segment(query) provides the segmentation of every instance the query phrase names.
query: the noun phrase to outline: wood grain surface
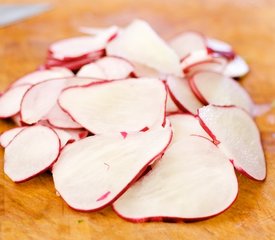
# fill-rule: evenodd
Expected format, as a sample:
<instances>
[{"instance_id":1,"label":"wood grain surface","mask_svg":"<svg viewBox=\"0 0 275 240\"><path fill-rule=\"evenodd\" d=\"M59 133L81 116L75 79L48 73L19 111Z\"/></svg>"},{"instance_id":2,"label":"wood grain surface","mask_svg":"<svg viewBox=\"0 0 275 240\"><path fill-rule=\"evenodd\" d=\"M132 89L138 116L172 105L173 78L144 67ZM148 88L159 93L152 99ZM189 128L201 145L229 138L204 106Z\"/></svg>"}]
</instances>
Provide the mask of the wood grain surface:
<instances>
[{"instance_id":1,"label":"wood grain surface","mask_svg":"<svg viewBox=\"0 0 275 240\"><path fill-rule=\"evenodd\" d=\"M201 31L210 36L222 39L232 44L237 52L241 54L248 62L252 69L249 75L241 81L256 103L269 103L275 100L275 1L261 0L215 0L206 1L192 0L155 0L149 1L141 0L137 1L117 0L77 0L63 1L47 0L53 3L53 9L48 12L5 28L0 29L0 91L3 91L15 79L35 69L45 58L47 46L53 41L79 34L77 28L81 26L108 26L112 24L117 24L123 26L135 18L142 18L150 22L161 35L166 39L183 30L191 29ZM267 162L268 174L266 181L261 183L250 180L239 174L239 196L233 206L223 214L205 221L190 223L148 223L136 224L124 221L115 215L110 207L96 213L87 213L77 212L69 208L55 193L51 175L47 173L41 175L25 183L15 184L3 173L3 149L0 150L0 222L1 226L0 239L7 240L43 239L50 240L82 240L93 239L100 240L125 239L129 240L170 239L275 239L275 108L256 119L261 132ZM0 133L14 126L11 122L0 121ZM2 1L0 3L7 3L12 1ZM30 0L21 2L35 2Z\"/></svg>"}]
</instances>

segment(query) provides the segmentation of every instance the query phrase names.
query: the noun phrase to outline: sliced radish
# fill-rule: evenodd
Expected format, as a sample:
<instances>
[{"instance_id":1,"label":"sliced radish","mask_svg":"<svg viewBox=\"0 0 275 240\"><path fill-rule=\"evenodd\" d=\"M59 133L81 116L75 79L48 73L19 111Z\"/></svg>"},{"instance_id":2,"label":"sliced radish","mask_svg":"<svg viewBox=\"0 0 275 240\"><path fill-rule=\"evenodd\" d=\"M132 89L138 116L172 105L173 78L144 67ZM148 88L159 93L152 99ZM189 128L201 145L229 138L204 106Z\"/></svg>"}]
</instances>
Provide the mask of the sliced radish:
<instances>
[{"instance_id":1,"label":"sliced radish","mask_svg":"<svg viewBox=\"0 0 275 240\"><path fill-rule=\"evenodd\" d=\"M53 107L56 103L58 97L60 93L66 85L68 79L55 79L53 80L45 81L32 86L26 93L22 101L21 106L21 117L22 121L28 124L32 124L37 122L45 116Z\"/></svg>"},{"instance_id":2,"label":"sliced radish","mask_svg":"<svg viewBox=\"0 0 275 240\"><path fill-rule=\"evenodd\" d=\"M189 68L195 65L209 61L213 58L208 52L207 49L203 49L203 50L196 51L191 53L183 59L182 58L181 64L180 64L183 71L184 72L188 71Z\"/></svg>"},{"instance_id":3,"label":"sliced radish","mask_svg":"<svg viewBox=\"0 0 275 240\"><path fill-rule=\"evenodd\" d=\"M225 58L221 57L214 57L210 59L208 59L205 61L199 62L189 66L183 70L185 74L189 75L189 76L201 71L212 71L222 73L226 67L226 66L228 62Z\"/></svg>"},{"instance_id":4,"label":"sliced radish","mask_svg":"<svg viewBox=\"0 0 275 240\"><path fill-rule=\"evenodd\" d=\"M168 120L170 121L172 128L173 132L173 136L172 140L171 145L179 141L181 141L182 138L186 138L186 136L194 135L201 136L207 138L209 138L209 136L206 132L201 126L198 119L192 115L188 114L173 114L168 116Z\"/></svg>"},{"instance_id":5,"label":"sliced radish","mask_svg":"<svg viewBox=\"0 0 275 240\"><path fill-rule=\"evenodd\" d=\"M74 121L66 112L62 110L58 104L55 104L54 106L44 118L44 119L48 120L48 121L53 127L69 129L75 129L82 128L82 126Z\"/></svg>"},{"instance_id":6,"label":"sliced radish","mask_svg":"<svg viewBox=\"0 0 275 240\"><path fill-rule=\"evenodd\" d=\"M11 87L4 93L0 96L0 118L8 118L13 116L20 112L20 104L24 95L31 86L32 85L27 84L25 85Z\"/></svg>"},{"instance_id":7,"label":"sliced radish","mask_svg":"<svg viewBox=\"0 0 275 240\"><path fill-rule=\"evenodd\" d=\"M21 182L29 179L49 168L57 158L59 154L60 148L60 142L55 132L51 129L47 127L43 126L34 126L32 127L28 127L23 130L14 138L10 144L6 147L4 155L4 170L11 180L15 182Z\"/></svg>"},{"instance_id":8,"label":"sliced radish","mask_svg":"<svg viewBox=\"0 0 275 240\"><path fill-rule=\"evenodd\" d=\"M119 29L119 27L115 25L112 26L104 28L100 28L90 27L81 26L79 29L80 32L85 34L94 35L105 34L107 39L111 39L118 33Z\"/></svg>"},{"instance_id":9,"label":"sliced radish","mask_svg":"<svg viewBox=\"0 0 275 240\"><path fill-rule=\"evenodd\" d=\"M77 74L77 76L84 77L90 77L109 80L113 80L126 78L130 76L130 74L134 72L134 68L132 64L129 62L121 58L115 57L104 57L91 64L85 65L81 68Z\"/></svg>"},{"instance_id":10,"label":"sliced radish","mask_svg":"<svg viewBox=\"0 0 275 240\"><path fill-rule=\"evenodd\" d=\"M53 130L55 131L60 141L60 148L63 148L67 143L74 142L75 140L70 133L64 130L59 129L55 128Z\"/></svg>"},{"instance_id":11,"label":"sliced radish","mask_svg":"<svg viewBox=\"0 0 275 240\"><path fill-rule=\"evenodd\" d=\"M181 59L186 57L192 53L197 51L206 50L206 39L201 33L189 31L190 32L185 32L177 36L171 40L169 44Z\"/></svg>"},{"instance_id":12,"label":"sliced radish","mask_svg":"<svg viewBox=\"0 0 275 240\"><path fill-rule=\"evenodd\" d=\"M173 113L181 111L179 109L172 99L170 94L169 91L167 95L166 108L166 113L170 114Z\"/></svg>"},{"instance_id":13,"label":"sliced radish","mask_svg":"<svg viewBox=\"0 0 275 240\"><path fill-rule=\"evenodd\" d=\"M224 57L225 58L229 60L233 60L235 57L235 53L232 47L227 43L223 41L217 39L211 38L207 38L206 44L207 44L208 51L212 54L217 54Z\"/></svg>"},{"instance_id":14,"label":"sliced radish","mask_svg":"<svg viewBox=\"0 0 275 240\"><path fill-rule=\"evenodd\" d=\"M163 76L167 76L165 74L161 73L155 69L149 67L145 65L134 62L132 62L133 65L135 70L134 73L137 77L145 77L162 78Z\"/></svg>"},{"instance_id":15,"label":"sliced radish","mask_svg":"<svg viewBox=\"0 0 275 240\"><path fill-rule=\"evenodd\" d=\"M193 220L207 218L219 214L228 209L237 197L238 189L237 179L232 165L225 156L214 144L207 140L200 137L192 136L187 136L167 149L163 157L154 167L151 171L132 186L113 204L114 209L121 217L134 222L167 220L168 219L174 219Z\"/></svg>"},{"instance_id":16,"label":"sliced radish","mask_svg":"<svg viewBox=\"0 0 275 240\"><path fill-rule=\"evenodd\" d=\"M166 94L166 89L164 84L157 79L149 78L141 78L139 79L132 79L112 81L107 81L99 83L95 83L88 86L69 88L62 93L59 98L59 103L62 108L71 115L74 120L93 133L97 134L111 132L126 132L139 131L146 128L150 128L155 125L162 125L164 121Z\"/></svg>"},{"instance_id":17,"label":"sliced radish","mask_svg":"<svg viewBox=\"0 0 275 240\"><path fill-rule=\"evenodd\" d=\"M193 114L196 114L198 108L202 107L204 105L200 102L199 102L191 90L186 79L173 77L174 76L169 76L167 79L167 83L172 99L178 107L180 109L183 111L186 111Z\"/></svg>"},{"instance_id":18,"label":"sliced radish","mask_svg":"<svg viewBox=\"0 0 275 240\"><path fill-rule=\"evenodd\" d=\"M209 105L198 110L198 115L202 125L207 132L211 135L213 139L220 142L219 147L227 156L232 162L236 168L236 169L252 178L256 180L264 180L266 176L266 168L264 155L261 143L260 135L257 127L252 118L244 111L236 107L221 107Z\"/></svg>"},{"instance_id":19,"label":"sliced radish","mask_svg":"<svg viewBox=\"0 0 275 240\"><path fill-rule=\"evenodd\" d=\"M172 133L170 128L161 128L154 130L123 135L119 133L91 136L69 145L65 147L53 169L53 175L55 187L58 192L71 208L86 211L93 211L104 207L112 202L127 189L130 184L141 175L148 165L163 152L168 145L171 139Z\"/></svg>"},{"instance_id":20,"label":"sliced radish","mask_svg":"<svg viewBox=\"0 0 275 240\"><path fill-rule=\"evenodd\" d=\"M179 59L172 49L164 42L150 26L147 22L140 20L135 20L123 30L119 34L111 43L109 43L106 49L107 51L107 55L119 56L144 65L148 66L157 70L163 73L174 74L180 76L182 75L179 62Z\"/></svg>"},{"instance_id":21,"label":"sliced radish","mask_svg":"<svg viewBox=\"0 0 275 240\"><path fill-rule=\"evenodd\" d=\"M4 148L8 146L10 142L14 139L16 135L22 131L22 130L26 128L24 127L16 127L18 128L14 128L6 131L1 134L0 139L0 145Z\"/></svg>"},{"instance_id":22,"label":"sliced radish","mask_svg":"<svg viewBox=\"0 0 275 240\"><path fill-rule=\"evenodd\" d=\"M239 56L237 56L230 62L229 63L224 70L224 74L227 76L234 78L238 78L243 76L247 74L249 71L249 67L243 58Z\"/></svg>"},{"instance_id":23,"label":"sliced radish","mask_svg":"<svg viewBox=\"0 0 275 240\"><path fill-rule=\"evenodd\" d=\"M33 72L28 74L14 82L12 86L15 86L29 84L33 85L46 80L58 78L67 77L71 77L74 75L69 69L61 67L56 67L46 70L42 70Z\"/></svg>"},{"instance_id":24,"label":"sliced radish","mask_svg":"<svg viewBox=\"0 0 275 240\"><path fill-rule=\"evenodd\" d=\"M246 110L247 112L252 113L253 108L253 104L252 100L249 95L243 87L237 82L230 78L218 73L214 72L199 72L190 78L190 85L194 93L200 100L206 104L211 104L224 106L233 105L238 106Z\"/></svg>"},{"instance_id":25,"label":"sliced radish","mask_svg":"<svg viewBox=\"0 0 275 240\"><path fill-rule=\"evenodd\" d=\"M79 129L71 130L73 129L67 129L66 132L69 133L74 141L78 141L79 140L87 137L89 133L87 130Z\"/></svg>"}]
</instances>

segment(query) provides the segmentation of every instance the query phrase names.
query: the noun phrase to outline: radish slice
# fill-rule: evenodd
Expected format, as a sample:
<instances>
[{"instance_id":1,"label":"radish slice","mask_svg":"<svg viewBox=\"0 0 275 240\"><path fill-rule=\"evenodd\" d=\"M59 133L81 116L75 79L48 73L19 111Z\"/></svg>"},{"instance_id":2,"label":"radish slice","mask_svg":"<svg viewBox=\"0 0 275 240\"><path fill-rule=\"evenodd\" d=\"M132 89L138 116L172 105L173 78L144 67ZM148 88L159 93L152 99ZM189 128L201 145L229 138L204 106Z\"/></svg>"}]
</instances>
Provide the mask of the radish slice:
<instances>
[{"instance_id":1,"label":"radish slice","mask_svg":"<svg viewBox=\"0 0 275 240\"><path fill-rule=\"evenodd\" d=\"M53 108L50 111L44 118L46 120L48 120L49 124L54 127L59 128L71 129L75 129L82 128L82 126L74 121L66 112L62 110L58 104L55 104Z\"/></svg>"},{"instance_id":2,"label":"radish slice","mask_svg":"<svg viewBox=\"0 0 275 240\"><path fill-rule=\"evenodd\" d=\"M148 165L162 153L168 145L171 139L172 133L171 128L158 128L160 129L123 135L119 133L102 135L91 136L67 146L63 150L57 162L53 167L53 175L55 187L58 192L70 207L80 210L87 211L93 211L104 207L112 202L127 189L130 184L141 175Z\"/></svg>"},{"instance_id":3,"label":"radish slice","mask_svg":"<svg viewBox=\"0 0 275 240\"><path fill-rule=\"evenodd\" d=\"M75 75L69 70L70 69L59 67L55 67L48 70L42 70L33 72L28 74L14 82L12 86L15 86L29 84L33 85L46 80L65 77L71 77Z\"/></svg>"},{"instance_id":4,"label":"radish slice","mask_svg":"<svg viewBox=\"0 0 275 240\"><path fill-rule=\"evenodd\" d=\"M81 57L87 55L87 54L96 52L104 49L110 37L109 35L104 34L102 35L97 35L96 37L86 36L77 37L65 39L56 42L51 45L49 49L50 52L52 57L59 60L73 59Z\"/></svg>"},{"instance_id":5,"label":"radish slice","mask_svg":"<svg viewBox=\"0 0 275 240\"><path fill-rule=\"evenodd\" d=\"M32 124L37 122L43 118L53 107L55 105L59 95L66 85L68 79L55 79L39 83L31 87L26 93L22 101L21 106L21 117L22 121L28 124Z\"/></svg>"},{"instance_id":6,"label":"radish slice","mask_svg":"<svg viewBox=\"0 0 275 240\"><path fill-rule=\"evenodd\" d=\"M167 75L163 74L156 70L145 65L134 62L132 62L133 65L135 70L134 73L137 77L145 77L160 78L164 78L162 77Z\"/></svg>"},{"instance_id":7,"label":"radish slice","mask_svg":"<svg viewBox=\"0 0 275 240\"><path fill-rule=\"evenodd\" d=\"M208 52L206 49L204 49L202 50L196 51L191 53L181 61L181 67L183 71L184 72L189 70L187 69L195 65L209 61L213 58Z\"/></svg>"},{"instance_id":8,"label":"radish slice","mask_svg":"<svg viewBox=\"0 0 275 240\"><path fill-rule=\"evenodd\" d=\"M7 91L0 96L0 118L8 118L13 116L20 112L20 104L24 95L31 86L32 85L26 84L28 85L23 85L9 88Z\"/></svg>"},{"instance_id":9,"label":"radish slice","mask_svg":"<svg viewBox=\"0 0 275 240\"><path fill-rule=\"evenodd\" d=\"M104 28L87 27L83 26L79 27L79 31L82 33L92 35L106 34L107 38L107 39L111 39L118 33L119 29L119 27L115 25L112 26Z\"/></svg>"},{"instance_id":10,"label":"radish slice","mask_svg":"<svg viewBox=\"0 0 275 240\"><path fill-rule=\"evenodd\" d=\"M16 127L18 128L14 128L6 131L1 134L0 139L0 145L4 148L6 148L9 144L15 137L18 133L19 133L24 129L26 128L24 127Z\"/></svg>"},{"instance_id":11,"label":"radish slice","mask_svg":"<svg viewBox=\"0 0 275 240\"><path fill-rule=\"evenodd\" d=\"M177 112L181 111L179 109L172 99L170 93L167 94L166 109L166 113L170 113L168 114Z\"/></svg>"},{"instance_id":12,"label":"radish slice","mask_svg":"<svg viewBox=\"0 0 275 240\"><path fill-rule=\"evenodd\" d=\"M62 149L66 144L70 142L74 142L75 141L71 134L64 130L59 129L55 128L53 130L55 131L60 141L60 148Z\"/></svg>"},{"instance_id":13,"label":"radish slice","mask_svg":"<svg viewBox=\"0 0 275 240\"><path fill-rule=\"evenodd\" d=\"M219 57L212 58L207 60L203 62L196 63L194 64L189 66L183 70L185 74L187 74L190 76L196 73L196 72L207 71L212 71L222 73L224 70L228 62L225 58Z\"/></svg>"},{"instance_id":14,"label":"radish slice","mask_svg":"<svg viewBox=\"0 0 275 240\"><path fill-rule=\"evenodd\" d=\"M223 106L234 105L240 107L244 109L251 114L253 109L253 104L252 100L249 95L243 87L237 82L230 78L218 73L212 72L200 72L190 77L190 85L194 93L200 100L206 104L211 104Z\"/></svg>"},{"instance_id":15,"label":"radish slice","mask_svg":"<svg viewBox=\"0 0 275 240\"><path fill-rule=\"evenodd\" d=\"M211 54L217 54L229 60L234 60L235 56L235 53L231 46L227 43L223 41L211 38L207 38L207 42L206 42L208 50L210 53Z\"/></svg>"},{"instance_id":16,"label":"radish slice","mask_svg":"<svg viewBox=\"0 0 275 240\"><path fill-rule=\"evenodd\" d=\"M171 95L172 99L178 107L180 109L183 111L186 111L193 114L196 114L198 108L202 107L204 105L200 102L199 102L191 90L186 79L178 78L171 76L170 75L167 79L167 83L170 95Z\"/></svg>"},{"instance_id":17,"label":"radish slice","mask_svg":"<svg viewBox=\"0 0 275 240\"><path fill-rule=\"evenodd\" d=\"M27 180L44 171L50 167L57 158L59 154L60 148L60 142L55 132L51 129L47 127L43 126L35 126L31 127L28 127L23 130L14 138L10 144L6 147L4 155L4 170L11 180L15 182L21 182Z\"/></svg>"},{"instance_id":18,"label":"radish slice","mask_svg":"<svg viewBox=\"0 0 275 240\"><path fill-rule=\"evenodd\" d=\"M206 38L201 34L197 32L193 32L192 31L188 32L185 32L177 36L170 41L170 45L180 58L182 59L194 52L201 51L206 51Z\"/></svg>"},{"instance_id":19,"label":"radish slice","mask_svg":"<svg viewBox=\"0 0 275 240\"><path fill-rule=\"evenodd\" d=\"M122 57L129 60L142 64L155 69L163 73L174 74L180 76L182 75L179 62L179 59L172 49L164 42L150 26L147 22L140 20L135 20L129 25L110 43L108 45L106 49L107 51L107 55L112 55ZM140 39L142 35L142 40Z\"/></svg>"},{"instance_id":20,"label":"radish slice","mask_svg":"<svg viewBox=\"0 0 275 240\"><path fill-rule=\"evenodd\" d=\"M224 70L224 74L227 76L234 78L237 78L242 77L248 73L249 71L249 67L243 58L239 56L237 56L230 62L229 63Z\"/></svg>"},{"instance_id":21,"label":"radish slice","mask_svg":"<svg viewBox=\"0 0 275 240\"><path fill-rule=\"evenodd\" d=\"M232 162L237 170L256 180L264 180L266 176L266 168L264 155L261 143L260 135L257 127L252 118L244 111L236 107L219 107L210 105L199 109L198 113L202 126L212 137L214 141L220 141L219 147L227 156Z\"/></svg>"},{"instance_id":22,"label":"radish slice","mask_svg":"<svg viewBox=\"0 0 275 240\"><path fill-rule=\"evenodd\" d=\"M113 204L113 208L121 217L134 222L155 221L170 219L198 220L219 214L228 209L237 197L238 189L237 179L232 165L225 156L214 144L207 140L200 137L192 136L187 136L167 149L163 157L154 167L151 171L132 186Z\"/></svg>"},{"instance_id":23,"label":"radish slice","mask_svg":"<svg viewBox=\"0 0 275 240\"><path fill-rule=\"evenodd\" d=\"M104 57L91 64L85 65L81 68L77 74L77 76L84 77L90 77L109 80L113 80L126 78L130 76L130 74L134 72L134 68L132 64L129 62L121 58L115 57Z\"/></svg>"},{"instance_id":24,"label":"radish slice","mask_svg":"<svg viewBox=\"0 0 275 240\"><path fill-rule=\"evenodd\" d=\"M171 124L173 132L173 137L172 141L170 145L171 145L182 140L182 138L186 138L186 136L195 135L205 137L205 138L209 138L209 136L206 132L201 126L198 119L192 115L188 114L174 114L167 117Z\"/></svg>"},{"instance_id":25,"label":"radish slice","mask_svg":"<svg viewBox=\"0 0 275 240\"><path fill-rule=\"evenodd\" d=\"M74 130L70 129L67 129L66 132L70 134L72 139L75 141L78 141L79 140L87 137L89 133L87 130L79 129Z\"/></svg>"},{"instance_id":26,"label":"radish slice","mask_svg":"<svg viewBox=\"0 0 275 240\"><path fill-rule=\"evenodd\" d=\"M112 132L126 132L139 131L146 128L150 128L155 125L159 126L164 123L166 92L165 85L157 79L149 78L141 78L139 79L130 79L95 83L88 86L69 88L62 93L59 98L59 103L62 108L71 115L74 120L93 133L98 134Z\"/></svg>"}]
</instances>

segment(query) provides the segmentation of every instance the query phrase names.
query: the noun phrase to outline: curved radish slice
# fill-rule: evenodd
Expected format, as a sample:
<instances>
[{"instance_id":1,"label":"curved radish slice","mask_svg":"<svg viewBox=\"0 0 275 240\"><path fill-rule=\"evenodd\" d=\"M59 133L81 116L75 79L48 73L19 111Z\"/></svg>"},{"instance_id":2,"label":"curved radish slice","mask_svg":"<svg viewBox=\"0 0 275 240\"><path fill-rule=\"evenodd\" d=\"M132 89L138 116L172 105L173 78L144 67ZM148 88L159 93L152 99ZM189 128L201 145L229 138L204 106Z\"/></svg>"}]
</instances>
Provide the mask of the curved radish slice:
<instances>
[{"instance_id":1,"label":"curved radish slice","mask_svg":"<svg viewBox=\"0 0 275 240\"><path fill-rule=\"evenodd\" d=\"M241 77L245 75L249 72L249 67L243 58L239 56L237 56L233 59L235 60L230 61L224 70L223 74L224 73L227 76L234 78L238 78Z\"/></svg>"},{"instance_id":2,"label":"curved radish slice","mask_svg":"<svg viewBox=\"0 0 275 240\"><path fill-rule=\"evenodd\" d=\"M173 136L172 141L170 145L171 145L177 142L181 141L182 138L186 138L186 136L194 135L201 136L207 138L209 138L209 136L206 132L201 126L198 119L192 115L188 114L172 114L167 117L171 124L173 132Z\"/></svg>"},{"instance_id":3,"label":"curved radish slice","mask_svg":"<svg viewBox=\"0 0 275 240\"><path fill-rule=\"evenodd\" d=\"M137 77L148 77L157 78L161 78L166 75L161 73L155 69L149 67L142 64L136 63L137 62L132 62L133 65L135 70L134 73Z\"/></svg>"},{"instance_id":4,"label":"curved radish slice","mask_svg":"<svg viewBox=\"0 0 275 240\"><path fill-rule=\"evenodd\" d=\"M225 58L229 60L233 60L235 57L235 53L232 47L227 43L223 41L216 39L211 38L207 38L206 41L207 46L208 50L211 54L217 54L224 57Z\"/></svg>"},{"instance_id":5,"label":"curved radish slice","mask_svg":"<svg viewBox=\"0 0 275 240\"><path fill-rule=\"evenodd\" d=\"M11 85L14 86L23 85L25 84L29 84L33 85L46 80L65 77L71 77L75 75L72 72L66 68L59 67L55 67L47 70L43 70L37 71L30 73L19 79Z\"/></svg>"},{"instance_id":6,"label":"curved radish slice","mask_svg":"<svg viewBox=\"0 0 275 240\"><path fill-rule=\"evenodd\" d=\"M62 92L59 98L59 103L62 108L71 115L74 120L90 131L95 134L113 132L126 132L139 131L146 128L150 128L155 125L161 125L164 123L166 92L165 85L157 79L149 78L141 78L137 79L131 79L101 82L92 84L88 86L70 88Z\"/></svg>"},{"instance_id":7,"label":"curved radish slice","mask_svg":"<svg viewBox=\"0 0 275 240\"><path fill-rule=\"evenodd\" d=\"M79 140L87 137L89 133L87 130L79 129L67 129L66 132L69 133L74 141L78 141Z\"/></svg>"},{"instance_id":8,"label":"curved radish slice","mask_svg":"<svg viewBox=\"0 0 275 240\"><path fill-rule=\"evenodd\" d=\"M190 85L194 93L200 100L206 104L211 104L223 106L234 105L245 109L248 113L252 113L253 108L253 104L252 100L249 95L243 87L237 82L230 78L218 73L212 72L200 72L190 77Z\"/></svg>"},{"instance_id":9,"label":"curved radish slice","mask_svg":"<svg viewBox=\"0 0 275 240\"><path fill-rule=\"evenodd\" d=\"M25 85L12 87L10 88L0 96L0 118L8 118L13 116L20 112L20 104L24 95L28 90L31 86L32 85L27 84Z\"/></svg>"},{"instance_id":10,"label":"curved radish slice","mask_svg":"<svg viewBox=\"0 0 275 240\"><path fill-rule=\"evenodd\" d=\"M210 55L206 49L202 49L204 50L199 50L191 53L183 59L182 58L181 64L180 64L183 71L184 72L189 68L197 64L207 62L205 61L210 61L213 57Z\"/></svg>"},{"instance_id":11,"label":"curved radish slice","mask_svg":"<svg viewBox=\"0 0 275 240\"><path fill-rule=\"evenodd\" d=\"M178 56L174 52L157 34L150 26L147 22L140 20L135 20L122 31L119 34L112 42L108 44L106 50L108 55L112 55L122 57L131 61L146 65L159 71L163 73L174 74L180 76L182 75L179 62L180 62ZM142 35L142 41L139 39Z\"/></svg>"},{"instance_id":12,"label":"curved radish slice","mask_svg":"<svg viewBox=\"0 0 275 240\"><path fill-rule=\"evenodd\" d=\"M55 131L60 141L60 148L62 149L66 144L70 142L74 142L75 140L70 133L67 132L67 131L55 128L53 130Z\"/></svg>"},{"instance_id":13,"label":"curved radish slice","mask_svg":"<svg viewBox=\"0 0 275 240\"><path fill-rule=\"evenodd\" d=\"M174 113L180 111L179 109L172 99L170 94L168 91L167 95L166 108L166 113Z\"/></svg>"},{"instance_id":14,"label":"curved radish slice","mask_svg":"<svg viewBox=\"0 0 275 240\"><path fill-rule=\"evenodd\" d=\"M19 133L5 149L4 158L4 170L11 180L15 182L21 182L27 180L44 171L52 165L57 158L59 154L60 148L60 142L58 137L56 133L51 129L47 127L43 126L34 126L26 128Z\"/></svg>"},{"instance_id":15,"label":"curved radish slice","mask_svg":"<svg viewBox=\"0 0 275 240\"><path fill-rule=\"evenodd\" d=\"M198 115L203 127L212 137L214 141L219 140L219 147L227 156L232 162L237 170L256 180L264 180L266 176L266 169L265 160L258 129L252 118L244 111L236 107L221 107L209 105L198 110Z\"/></svg>"},{"instance_id":16,"label":"curved radish slice","mask_svg":"<svg viewBox=\"0 0 275 240\"><path fill-rule=\"evenodd\" d=\"M170 128L159 128L154 130L123 135L119 133L113 134L99 135L88 137L65 147L60 156L57 162L53 167L53 176L55 187L58 192L67 203L70 206L75 209L87 211L93 211L104 207L112 202L127 189L129 185L141 175L149 164L155 160L167 147L172 137L172 132Z\"/></svg>"},{"instance_id":17,"label":"curved radish slice","mask_svg":"<svg viewBox=\"0 0 275 240\"><path fill-rule=\"evenodd\" d=\"M8 146L10 142L14 139L16 135L22 131L22 130L26 128L24 127L16 127L18 128L14 128L6 131L1 134L0 139L0 145L4 148Z\"/></svg>"},{"instance_id":18,"label":"curved radish slice","mask_svg":"<svg viewBox=\"0 0 275 240\"><path fill-rule=\"evenodd\" d=\"M203 50L206 51L206 39L201 33L195 32L189 31L191 32L185 32L177 36L171 40L169 44L171 47L177 54L181 59L186 57L189 55L194 52Z\"/></svg>"},{"instance_id":19,"label":"curved radish slice","mask_svg":"<svg viewBox=\"0 0 275 240\"><path fill-rule=\"evenodd\" d=\"M53 126L53 127L69 129L74 129L83 128L80 124L76 123L66 112L62 110L58 104L55 104L53 108L50 111L44 118L47 120L48 120L49 124Z\"/></svg>"},{"instance_id":20,"label":"curved radish slice","mask_svg":"<svg viewBox=\"0 0 275 240\"><path fill-rule=\"evenodd\" d=\"M197 63L194 64L189 66L183 70L185 74L192 75L197 72L202 71L212 71L222 73L224 70L228 62L225 58L221 57L214 57L216 58L208 59L208 60Z\"/></svg>"},{"instance_id":21,"label":"curved radish slice","mask_svg":"<svg viewBox=\"0 0 275 240\"><path fill-rule=\"evenodd\" d=\"M203 104L197 100L197 99L193 93L190 88L187 80L186 79L178 78L171 76L170 75L167 79L167 83L170 95L171 95L172 99L173 100L180 110L189 112L190 113L195 114L197 113L197 109L203 106Z\"/></svg>"},{"instance_id":22,"label":"curved radish slice","mask_svg":"<svg viewBox=\"0 0 275 240\"><path fill-rule=\"evenodd\" d=\"M90 77L109 80L113 80L127 78L130 74L134 72L134 68L132 64L129 62L121 58L115 57L104 57L91 64L85 65L81 68L77 74L77 76L84 77Z\"/></svg>"},{"instance_id":23,"label":"curved radish slice","mask_svg":"<svg viewBox=\"0 0 275 240\"><path fill-rule=\"evenodd\" d=\"M87 27L83 26L79 27L79 31L82 33L91 35L106 34L107 38L107 39L111 39L118 33L119 29L119 27L115 25L112 26L104 28Z\"/></svg>"},{"instance_id":24,"label":"curved radish slice","mask_svg":"<svg viewBox=\"0 0 275 240\"><path fill-rule=\"evenodd\" d=\"M66 87L67 79L55 79L53 80L45 81L32 86L26 93L22 100L21 107L21 117L22 121L28 124L32 124L37 122L43 118L52 109L56 102L61 91Z\"/></svg>"},{"instance_id":25,"label":"curved radish slice","mask_svg":"<svg viewBox=\"0 0 275 240\"><path fill-rule=\"evenodd\" d=\"M132 186L113 204L113 208L121 217L134 222L153 221L157 221L165 219L176 219L193 220L207 218L221 213L230 207L236 198L238 191L238 184L234 169L226 157L214 144L207 140L200 137L192 136L186 136L185 138L169 147L160 161L155 165L151 171Z\"/></svg>"}]
</instances>

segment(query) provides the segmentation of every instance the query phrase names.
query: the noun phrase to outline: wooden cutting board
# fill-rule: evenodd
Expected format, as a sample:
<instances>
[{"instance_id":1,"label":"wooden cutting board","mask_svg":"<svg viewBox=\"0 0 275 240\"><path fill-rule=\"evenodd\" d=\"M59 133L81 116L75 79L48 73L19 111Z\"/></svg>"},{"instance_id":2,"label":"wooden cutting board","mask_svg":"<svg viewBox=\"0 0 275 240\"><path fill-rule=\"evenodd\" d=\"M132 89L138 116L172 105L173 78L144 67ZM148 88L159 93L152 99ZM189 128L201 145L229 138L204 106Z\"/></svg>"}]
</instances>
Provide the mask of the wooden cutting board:
<instances>
[{"instance_id":1,"label":"wooden cutting board","mask_svg":"<svg viewBox=\"0 0 275 240\"><path fill-rule=\"evenodd\" d=\"M55 40L79 34L77 30L78 26L108 26L114 24L124 25L134 18L142 18L150 22L164 38L168 38L181 31L191 29L201 31L210 36L222 39L232 44L237 52L245 58L251 67L251 73L240 81L258 104L271 103L275 98L275 1L249 0L245 1L231 0L212 0L208 1L192 0L147 1L143 0L136 1L116 0L83 0L59 1L51 0L55 7L52 11L0 30L0 90L2 91L15 79L35 69L45 58L47 46ZM1 226L0 239L7 240L43 239L58 240L68 239L75 240L100 239L104 240L121 239L145 239L247 239L275 239L275 109L255 119L261 131L268 169L268 177L264 183L255 182L241 175L238 177L239 183L239 195L237 200L229 210L214 218L204 221L192 223L150 223L136 224L127 222L116 216L110 207L96 213L83 213L72 210L56 195L50 174L45 173L27 182L19 184L13 184L3 173L3 150L0 151L1 164L0 169L0 196ZM0 132L13 127L12 123L0 120Z\"/></svg>"}]
</instances>

